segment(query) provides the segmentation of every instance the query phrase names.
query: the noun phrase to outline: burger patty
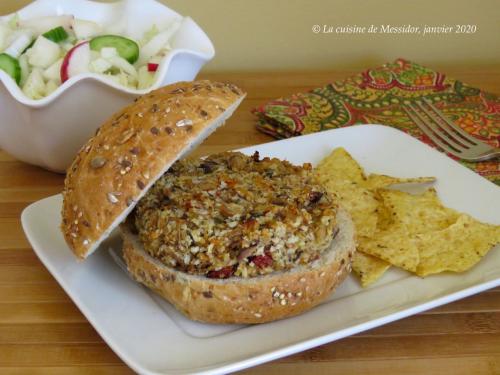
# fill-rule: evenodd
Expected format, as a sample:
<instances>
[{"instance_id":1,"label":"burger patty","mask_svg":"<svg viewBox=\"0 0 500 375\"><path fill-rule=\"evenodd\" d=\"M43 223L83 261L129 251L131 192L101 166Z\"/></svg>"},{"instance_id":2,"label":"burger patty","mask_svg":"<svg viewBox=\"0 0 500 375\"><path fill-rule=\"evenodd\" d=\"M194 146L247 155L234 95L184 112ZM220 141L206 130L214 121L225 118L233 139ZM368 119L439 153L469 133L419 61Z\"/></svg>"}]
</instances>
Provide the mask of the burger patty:
<instances>
[{"instance_id":1,"label":"burger patty","mask_svg":"<svg viewBox=\"0 0 500 375\"><path fill-rule=\"evenodd\" d=\"M335 234L335 219L336 205L326 191L313 177L311 165L295 166L285 161L267 158L259 160L259 153L249 156L237 152L228 152L210 156L203 160L184 160L176 162L154 185L137 205L132 220L145 249L150 255L167 265L184 272L215 278L226 278L231 276L250 277L286 270L318 259L323 251L328 248Z\"/></svg>"}]
</instances>

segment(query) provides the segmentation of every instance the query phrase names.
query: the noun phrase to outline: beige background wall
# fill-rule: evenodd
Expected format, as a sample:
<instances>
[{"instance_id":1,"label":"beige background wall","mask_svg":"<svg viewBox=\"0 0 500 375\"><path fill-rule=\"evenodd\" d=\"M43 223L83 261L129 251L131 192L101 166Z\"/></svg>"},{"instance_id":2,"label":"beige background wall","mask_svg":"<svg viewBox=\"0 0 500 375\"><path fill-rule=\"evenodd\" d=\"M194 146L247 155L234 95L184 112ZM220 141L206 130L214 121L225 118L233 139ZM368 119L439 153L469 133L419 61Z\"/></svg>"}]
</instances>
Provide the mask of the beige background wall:
<instances>
[{"instance_id":1,"label":"beige background wall","mask_svg":"<svg viewBox=\"0 0 500 375\"><path fill-rule=\"evenodd\" d=\"M362 68L403 56L428 65L476 66L481 65L500 66L500 2L495 0L275 0L162 0L168 5L182 14L191 16L203 27L216 46L217 57L205 68L209 71L289 70L333 69L347 67ZM464 24L476 25L477 31L473 34L422 35L412 34L368 34L348 35L313 33L312 25L330 25L335 27L349 25L370 26L371 24L412 25L422 27L426 24L434 26ZM0 13L4 14L15 10L30 1L0 0Z\"/></svg>"}]
</instances>

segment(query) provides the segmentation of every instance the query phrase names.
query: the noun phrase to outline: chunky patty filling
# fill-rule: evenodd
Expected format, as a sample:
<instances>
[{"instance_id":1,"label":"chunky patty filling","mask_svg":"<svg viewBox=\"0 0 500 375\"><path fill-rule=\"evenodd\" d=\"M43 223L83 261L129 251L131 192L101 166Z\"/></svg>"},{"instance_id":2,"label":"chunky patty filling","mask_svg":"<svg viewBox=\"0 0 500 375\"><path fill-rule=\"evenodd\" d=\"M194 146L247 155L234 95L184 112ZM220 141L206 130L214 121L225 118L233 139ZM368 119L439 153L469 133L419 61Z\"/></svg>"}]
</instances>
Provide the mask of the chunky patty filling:
<instances>
[{"instance_id":1,"label":"chunky patty filling","mask_svg":"<svg viewBox=\"0 0 500 375\"><path fill-rule=\"evenodd\" d=\"M250 277L286 270L318 259L323 251L328 248L335 234L335 218L336 206L323 187L314 179L310 164L295 166L285 161L267 158L260 160L257 152L251 157L235 151L210 156L203 160L184 160L176 162L164 176L158 180L138 204L135 210L134 224L145 249L149 254L167 265L190 274L203 275L211 278Z\"/></svg>"}]
</instances>

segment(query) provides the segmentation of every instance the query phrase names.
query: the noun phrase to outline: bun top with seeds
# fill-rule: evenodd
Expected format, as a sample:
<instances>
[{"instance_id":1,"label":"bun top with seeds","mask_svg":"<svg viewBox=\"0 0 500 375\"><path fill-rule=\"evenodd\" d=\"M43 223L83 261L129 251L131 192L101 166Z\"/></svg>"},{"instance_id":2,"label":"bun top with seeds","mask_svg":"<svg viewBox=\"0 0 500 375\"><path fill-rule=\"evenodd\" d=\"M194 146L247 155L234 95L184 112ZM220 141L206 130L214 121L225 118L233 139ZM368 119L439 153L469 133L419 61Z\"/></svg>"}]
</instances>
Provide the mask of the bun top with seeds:
<instances>
[{"instance_id":1,"label":"bun top with seeds","mask_svg":"<svg viewBox=\"0 0 500 375\"><path fill-rule=\"evenodd\" d=\"M93 252L118 224L122 222L134 207L137 202L174 162L195 147L229 117L237 107L245 95L240 89L231 84L203 81L178 83L155 90L137 100L110 118L82 148L68 170L64 185L61 229L69 246L79 258L84 258Z\"/></svg>"}]
</instances>

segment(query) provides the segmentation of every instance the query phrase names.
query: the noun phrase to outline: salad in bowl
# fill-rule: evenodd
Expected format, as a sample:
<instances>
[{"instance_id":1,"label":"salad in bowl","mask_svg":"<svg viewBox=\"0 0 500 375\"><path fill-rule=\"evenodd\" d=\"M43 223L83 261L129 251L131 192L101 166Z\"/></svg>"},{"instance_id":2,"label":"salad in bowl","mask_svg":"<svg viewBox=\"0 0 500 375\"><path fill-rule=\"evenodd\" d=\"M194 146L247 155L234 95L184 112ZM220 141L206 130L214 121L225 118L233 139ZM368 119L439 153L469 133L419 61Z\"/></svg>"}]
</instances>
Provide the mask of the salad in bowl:
<instances>
[{"instance_id":1,"label":"salad in bowl","mask_svg":"<svg viewBox=\"0 0 500 375\"><path fill-rule=\"evenodd\" d=\"M119 109L152 90L175 82L193 80L203 66L215 56L214 47L205 32L188 16L183 16L154 0L124 0L108 3L85 0L37 0L12 14L0 16L0 107L2 114L0 125L0 148L20 160L59 172L64 172L80 148L104 121Z\"/></svg>"},{"instance_id":2,"label":"salad in bowl","mask_svg":"<svg viewBox=\"0 0 500 375\"><path fill-rule=\"evenodd\" d=\"M21 87L24 94L32 99L41 99L56 90L60 85L71 77L84 73L94 73L129 88L136 89L146 89L152 85L160 62L171 50L170 40L182 24L179 19L174 19L160 29L155 23L137 41L125 36L116 34L103 25L93 21L80 19L71 14L35 17L23 20L16 14L7 21L0 21L0 69L4 71Z\"/></svg>"}]
</instances>

